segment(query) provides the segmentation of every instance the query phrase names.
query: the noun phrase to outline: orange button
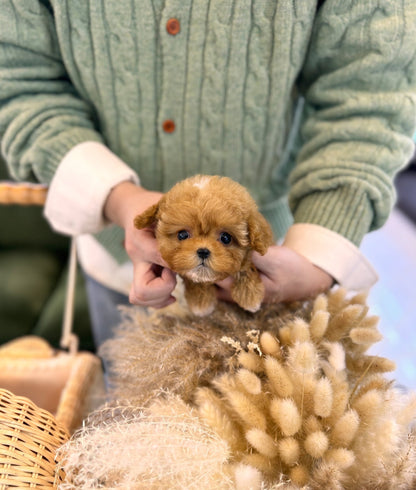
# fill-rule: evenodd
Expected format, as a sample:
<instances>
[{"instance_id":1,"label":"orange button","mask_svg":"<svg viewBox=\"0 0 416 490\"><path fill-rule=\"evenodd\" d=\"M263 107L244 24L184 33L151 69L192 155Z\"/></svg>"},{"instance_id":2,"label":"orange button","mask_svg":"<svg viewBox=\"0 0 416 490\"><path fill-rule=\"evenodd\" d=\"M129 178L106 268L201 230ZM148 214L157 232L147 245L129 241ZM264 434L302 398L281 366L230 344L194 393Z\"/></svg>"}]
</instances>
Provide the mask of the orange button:
<instances>
[{"instance_id":1,"label":"orange button","mask_svg":"<svg viewBox=\"0 0 416 490\"><path fill-rule=\"evenodd\" d=\"M176 35L180 32L180 28L181 29L179 20L175 18L171 18L167 21L166 28L167 32L172 35Z\"/></svg>"},{"instance_id":2,"label":"orange button","mask_svg":"<svg viewBox=\"0 0 416 490\"><path fill-rule=\"evenodd\" d=\"M175 129L175 123L173 120L169 119L168 119L164 121L162 125L163 129L166 133L173 133Z\"/></svg>"}]
</instances>

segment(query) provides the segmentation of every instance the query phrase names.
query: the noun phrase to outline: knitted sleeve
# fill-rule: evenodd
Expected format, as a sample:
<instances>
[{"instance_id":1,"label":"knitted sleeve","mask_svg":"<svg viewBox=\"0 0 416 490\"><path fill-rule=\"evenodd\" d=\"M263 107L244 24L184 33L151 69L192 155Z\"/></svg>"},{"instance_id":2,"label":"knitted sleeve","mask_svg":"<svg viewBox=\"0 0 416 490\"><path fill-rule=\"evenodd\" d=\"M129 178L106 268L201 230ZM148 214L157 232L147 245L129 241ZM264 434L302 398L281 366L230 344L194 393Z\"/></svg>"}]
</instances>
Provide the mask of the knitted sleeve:
<instances>
[{"instance_id":1,"label":"knitted sleeve","mask_svg":"<svg viewBox=\"0 0 416 490\"><path fill-rule=\"evenodd\" d=\"M290 201L296 222L314 223L324 226L342 235L358 245L366 232L381 226L388 217L395 199L393 180L395 174L410 158L413 148L412 137L416 122L416 3L412 0L393 2L389 0L327 0L317 15L307 58L300 79L300 86L305 102L301 134L302 143L296 166L291 176L292 187Z\"/></svg>"},{"instance_id":2,"label":"knitted sleeve","mask_svg":"<svg viewBox=\"0 0 416 490\"><path fill-rule=\"evenodd\" d=\"M45 1L0 0L0 134L2 151L6 158L13 176L18 180L29 179L46 183L50 182L60 161L70 148L83 141L102 141L94 127L92 108L80 98L68 78L60 55L52 12Z\"/></svg>"}]
</instances>

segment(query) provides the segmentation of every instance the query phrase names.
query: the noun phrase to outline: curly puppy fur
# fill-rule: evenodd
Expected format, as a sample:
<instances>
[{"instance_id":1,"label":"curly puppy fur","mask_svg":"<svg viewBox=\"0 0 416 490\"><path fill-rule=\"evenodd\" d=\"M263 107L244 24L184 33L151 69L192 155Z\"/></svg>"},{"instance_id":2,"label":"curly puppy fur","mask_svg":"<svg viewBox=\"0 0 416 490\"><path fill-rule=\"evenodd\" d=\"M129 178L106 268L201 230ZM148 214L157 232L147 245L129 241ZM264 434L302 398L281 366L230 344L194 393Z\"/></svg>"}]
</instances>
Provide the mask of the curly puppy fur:
<instances>
[{"instance_id":1,"label":"curly puppy fur","mask_svg":"<svg viewBox=\"0 0 416 490\"><path fill-rule=\"evenodd\" d=\"M258 310L264 297L264 288L258 273L251 260L251 255L254 250L263 256L273 241L271 228L259 211L255 202L246 189L236 182L226 177L198 175L180 182L162 197L160 201L135 218L135 226L139 229L155 226L155 233L162 256L172 270L176 272L184 279L186 300L192 312L202 316L212 312L216 304L216 292L215 283L229 276L233 277L234 281L231 293L236 303L244 309L253 312Z\"/></svg>"}]
</instances>

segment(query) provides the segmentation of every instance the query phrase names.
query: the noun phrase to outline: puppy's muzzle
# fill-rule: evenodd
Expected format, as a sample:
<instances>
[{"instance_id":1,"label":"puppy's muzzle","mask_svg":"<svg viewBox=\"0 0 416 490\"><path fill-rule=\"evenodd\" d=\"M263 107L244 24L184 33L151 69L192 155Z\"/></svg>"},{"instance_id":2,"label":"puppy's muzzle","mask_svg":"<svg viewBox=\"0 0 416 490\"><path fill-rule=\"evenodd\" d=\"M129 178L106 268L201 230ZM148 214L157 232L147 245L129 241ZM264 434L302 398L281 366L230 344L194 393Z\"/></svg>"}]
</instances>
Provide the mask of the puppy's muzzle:
<instances>
[{"instance_id":1,"label":"puppy's muzzle","mask_svg":"<svg viewBox=\"0 0 416 490\"><path fill-rule=\"evenodd\" d=\"M197 253L197 255L200 259L205 260L209 257L211 253L209 249L205 248L199 248L196 253Z\"/></svg>"}]
</instances>

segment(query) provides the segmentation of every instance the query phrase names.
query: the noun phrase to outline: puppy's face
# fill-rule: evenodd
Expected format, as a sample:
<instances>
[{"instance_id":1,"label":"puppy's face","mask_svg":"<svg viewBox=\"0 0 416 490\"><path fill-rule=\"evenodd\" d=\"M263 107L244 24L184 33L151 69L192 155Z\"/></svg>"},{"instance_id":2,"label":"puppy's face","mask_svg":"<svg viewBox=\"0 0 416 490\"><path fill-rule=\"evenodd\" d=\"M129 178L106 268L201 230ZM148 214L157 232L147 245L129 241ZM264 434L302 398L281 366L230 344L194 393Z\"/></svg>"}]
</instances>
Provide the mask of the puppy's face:
<instances>
[{"instance_id":1,"label":"puppy's face","mask_svg":"<svg viewBox=\"0 0 416 490\"><path fill-rule=\"evenodd\" d=\"M220 177L197 176L181 182L173 187L154 207L136 218L135 223L136 227L143 228L156 221L156 234L161 254L171 269L194 282L215 282L238 272L252 249L264 254L272 240L270 227L258 211L254 201L243 187L228 178Z\"/></svg>"}]
</instances>

